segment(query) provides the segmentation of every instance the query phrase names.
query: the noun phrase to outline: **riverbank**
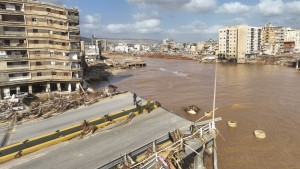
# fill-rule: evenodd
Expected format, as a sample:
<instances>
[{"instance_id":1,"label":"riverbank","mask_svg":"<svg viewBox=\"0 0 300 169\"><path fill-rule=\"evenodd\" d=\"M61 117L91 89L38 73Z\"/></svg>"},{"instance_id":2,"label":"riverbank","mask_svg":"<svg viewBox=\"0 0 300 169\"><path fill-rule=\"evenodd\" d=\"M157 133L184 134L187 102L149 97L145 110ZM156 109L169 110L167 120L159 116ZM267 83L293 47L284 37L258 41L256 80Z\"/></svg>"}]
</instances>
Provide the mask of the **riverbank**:
<instances>
[{"instance_id":1,"label":"riverbank","mask_svg":"<svg viewBox=\"0 0 300 169\"><path fill-rule=\"evenodd\" d=\"M202 59L208 56L206 55L185 55L177 54L157 53L146 53L138 54L118 53L104 53L105 57L112 58L130 58L134 57L149 58L167 59L186 60L192 60L196 61L200 63L213 63L213 61L203 61ZM250 58L246 58L244 64L250 64L269 65L273 65L288 66L295 67L296 63L297 57L296 55L292 55L288 54L290 55L266 55ZM218 59L218 62L225 63L237 63L237 61L233 59L228 60L226 59Z\"/></svg>"}]
</instances>

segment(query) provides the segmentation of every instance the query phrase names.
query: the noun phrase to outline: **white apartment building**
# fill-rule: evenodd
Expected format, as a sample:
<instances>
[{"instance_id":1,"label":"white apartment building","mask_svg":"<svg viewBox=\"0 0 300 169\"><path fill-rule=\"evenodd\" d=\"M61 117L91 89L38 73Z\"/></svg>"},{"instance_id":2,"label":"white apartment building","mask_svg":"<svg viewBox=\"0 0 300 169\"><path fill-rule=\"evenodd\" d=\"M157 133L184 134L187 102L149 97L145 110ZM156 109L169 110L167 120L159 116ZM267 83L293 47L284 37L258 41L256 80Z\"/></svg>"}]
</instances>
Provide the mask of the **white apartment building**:
<instances>
[{"instance_id":1,"label":"white apartment building","mask_svg":"<svg viewBox=\"0 0 300 169\"><path fill-rule=\"evenodd\" d=\"M238 26L229 26L219 30L219 55L220 57L224 57L228 59L236 59L238 63L244 63L246 58L251 58L249 57L254 56L260 53L261 47L261 33L262 29L259 27L253 27L245 25L240 25Z\"/></svg>"}]
</instances>

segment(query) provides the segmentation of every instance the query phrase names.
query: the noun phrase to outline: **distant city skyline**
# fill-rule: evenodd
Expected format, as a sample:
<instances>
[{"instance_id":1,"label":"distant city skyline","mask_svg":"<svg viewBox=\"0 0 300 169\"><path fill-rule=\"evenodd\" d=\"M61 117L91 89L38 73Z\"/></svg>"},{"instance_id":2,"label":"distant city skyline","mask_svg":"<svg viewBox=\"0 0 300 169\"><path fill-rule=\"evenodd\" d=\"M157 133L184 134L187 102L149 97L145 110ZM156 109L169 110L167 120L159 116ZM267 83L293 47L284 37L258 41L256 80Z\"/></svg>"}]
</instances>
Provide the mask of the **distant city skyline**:
<instances>
[{"instance_id":1,"label":"distant city skyline","mask_svg":"<svg viewBox=\"0 0 300 169\"><path fill-rule=\"evenodd\" d=\"M224 0L112 0L90 0L86 1L78 0L39 0L64 5L68 7L74 7L80 9L80 19L81 35L85 37L91 37L91 35L104 38L119 38L148 39L161 40L165 38L171 38L179 42L194 42L212 39L218 39L218 30L224 26L246 24L253 26L263 26L269 23L276 25L288 26L296 29L300 28L300 18L296 17L300 14L300 1L284 0L256 0L250 1L242 0L229 2Z\"/></svg>"}]
</instances>

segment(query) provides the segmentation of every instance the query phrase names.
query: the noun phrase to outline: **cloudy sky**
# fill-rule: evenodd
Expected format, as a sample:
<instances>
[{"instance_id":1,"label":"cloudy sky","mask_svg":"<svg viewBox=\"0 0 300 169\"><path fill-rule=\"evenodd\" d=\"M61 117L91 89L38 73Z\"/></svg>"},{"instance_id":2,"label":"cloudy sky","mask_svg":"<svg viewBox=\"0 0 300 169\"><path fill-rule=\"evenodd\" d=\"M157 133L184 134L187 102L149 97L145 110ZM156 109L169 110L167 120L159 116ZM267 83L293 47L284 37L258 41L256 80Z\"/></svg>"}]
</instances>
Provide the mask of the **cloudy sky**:
<instances>
[{"instance_id":1,"label":"cloudy sky","mask_svg":"<svg viewBox=\"0 0 300 169\"><path fill-rule=\"evenodd\" d=\"M253 26L262 26L268 23L275 25L289 26L296 29L300 27L300 1L290 0L240 0L236 1L216 0L40 0L64 5L68 7L72 7L79 8L80 12L80 24L82 36L91 37L92 34L98 37L109 38L117 38L152 39L161 40L168 37L181 42L194 42L211 39L217 39L218 35L218 29L224 26L228 25L247 24Z\"/></svg>"}]
</instances>

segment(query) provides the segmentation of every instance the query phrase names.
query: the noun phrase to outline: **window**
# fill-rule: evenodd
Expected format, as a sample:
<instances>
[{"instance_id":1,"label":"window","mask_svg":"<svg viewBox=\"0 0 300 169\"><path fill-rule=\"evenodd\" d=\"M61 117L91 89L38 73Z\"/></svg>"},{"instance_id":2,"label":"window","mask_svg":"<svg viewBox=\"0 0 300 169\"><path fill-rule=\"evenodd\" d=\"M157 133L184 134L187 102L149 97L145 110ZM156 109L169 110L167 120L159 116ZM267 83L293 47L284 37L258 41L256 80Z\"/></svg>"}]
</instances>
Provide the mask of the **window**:
<instances>
[{"instance_id":1,"label":"window","mask_svg":"<svg viewBox=\"0 0 300 169\"><path fill-rule=\"evenodd\" d=\"M65 76L69 76L69 73L65 72L64 75Z\"/></svg>"},{"instance_id":2,"label":"window","mask_svg":"<svg viewBox=\"0 0 300 169\"><path fill-rule=\"evenodd\" d=\"M60 25L64 25L64 22L60 22Z\"/></svg>"},{"instance_id":3,"label":"window","mask_svg":"<svg viewBox=\"0 0 300 169\"><path fill-rule=\"evenodd\" d=\"M38 29L33 29L33 33L38 33Z\"/></svg>"},{"instance_id":4,"label":"window","mask_svg":"<svg viewBox=\"0 0 300 169\"><path fill-rule=\"evenodd\" d=\"M51 9L49 8L46 9L47 12L51 12Z\"/></svg>"},{"instance_id":5,"label":"window","mask_svg":"<svg viewBox=\"0 0 300 169\"><path fill-rule=\"evenodd\" d=\"M21 6L15 6L16 11L21 11Z\"/></svg>"},{"instance_id":6,"label":"window","mask_svg":"<svg viewBox=\"0 0 300 169\"><path fill-rule=\"evenodd\" d=\"M43 64L40 62L36 62L36 66L41 66Z\"/></svg>"},{"instance_id":7,"label":"window","mask_svg":"<svg viewBox=\"0 0 300 169\"><path fill-rule=\"evenodd\" d=\"M63 11L59 11L59 14L62 15L64 14Z\"/></svg>"},{"instance_id":8,"label":"window","mask_svg":"<svg viewBox=\"0 0 300 169\"><path fill-rule=\"evenodd\" d=\"M32 22L37 22L37 18L32 18Z\"/></svg>"},{"instance_id":9,"label":"window","mask_svg":"<svg viewBox=\"0 0 300 169\"><path fill-rule=\"evenodd\" d=\"M42 74L43 73L39 72L38 71L37 76L42 76Z\"/></svg>"},{"instance_id":10,"label":"window","mask_svg":"<svg viewBox=\"0 0 300 169\"><path fill-rule=\"evenodd\" d=\"M34 40L34 44L39 44L39 40Z\"/></svg>"},{"instance_id":11,"label":"window","mask_svg":"<svg viewBox=\"0 0 300 169\"><path fill-rule=\"evenodd\" d=\"M54 76L57 75L57 72L52 72L53 77Z\"/></svg>"},{"instance_id":12,"label":"window","mask_svg":"<svg viewBox=\"0 0 300 169\"><path fill-rule=\"evenodd\" d=\"M54 43L52 39L51 41L50 39L49 44L53 45Z\"/></svg>"}]
</instances>

